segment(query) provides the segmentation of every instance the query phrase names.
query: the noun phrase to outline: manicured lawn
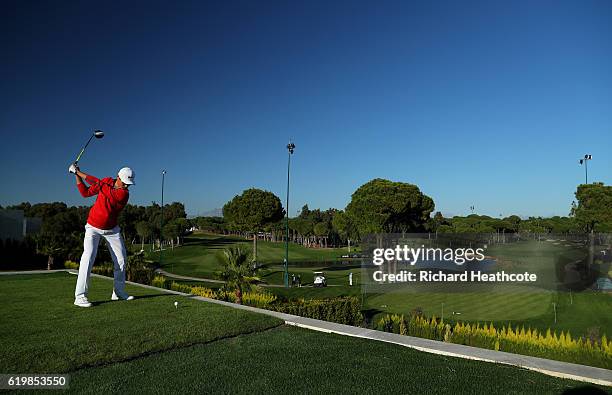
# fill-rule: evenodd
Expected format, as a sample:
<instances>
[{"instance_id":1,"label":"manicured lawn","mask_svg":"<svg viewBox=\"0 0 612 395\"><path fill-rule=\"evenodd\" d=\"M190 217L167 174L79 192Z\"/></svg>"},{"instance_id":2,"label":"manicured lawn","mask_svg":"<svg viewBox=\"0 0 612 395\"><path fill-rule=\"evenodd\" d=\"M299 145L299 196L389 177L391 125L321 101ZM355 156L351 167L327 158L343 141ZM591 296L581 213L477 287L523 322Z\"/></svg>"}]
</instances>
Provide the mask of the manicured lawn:
<instances>
[{"instance_id":1,"label":"manicured lawn","mask_svg":"<svg viewBox=\"0 0 612 395\"><path fill-rule=\"evenodd\" d=\"M80 308L73 305L76 277L67 273L37 275L0 276L0 332L3 340L0 349L0 373L50 372L65 372L88 366L128 359L142 354L161 351L193 344L213 341L225 337L262 330L279 325L281 321L270 317L179 297L179 309L174 307L175 296L137 287L128 287L128 292L136 296L136 300L111 302L112 281L92 277L90 300L96 304L93 308Z\"/></svg>"},{"instance_id":2,"label":"manicured lawn","mask_svg":"<svg viewBox=\"0 0 612 395\"><path fill-rule=\"evenodd\" d=\"M97 305L85 310L71 305L75 277L64 273L60 274L0 276L1 322L0 371L4 373L54 373L67 372L71 373L70 393L192 393L275 393L282 392L315 393L459 393L557 393L584 384L555 378L513 367L428 354L399 346L284 326L278 320L262 315L134 287L129 288L129 292L140 297L131 302L108 302L111 280L92 278L91 298ZM172 304L175 300L180 302L178 311Z\"/></svg>"},{"instance_id":3,"label":"manicured lawn","mask_svg":"<svg viewBox=\"0 0 612 395\"><path fill-rule=\"evenodd\" d=\"M206 278L215 278L215 273L221 269L221 255L224 248L239 245L252 252L252 241L232 236L215 235L198 233L186 238L184 245L173 250L169 249L164 250L162 259L163 269L176 274ZM312 282L312 272L321 269L327 268L331 262L340 261L340 256L346 253L346 249L312 249L291 243L289 248L290 262L305 265L307 267L291 267L291 273L302 274L302 283ZM277 284L283 284L282 265L285 255L285 247L283 243L276 243L264 241L258 241L258 263L265 265L261 273L267 282ZM147 257L155 261L159 262L159 252L148 253ZM343 276L348 276L348 271L344 271Z\"/></svg>"},{"instance_id":4,"label":"manicured lawn","mask_svg":"<svg viewBox=\"0 0 612 395\"><path fill-rule=\"evenodd\" d=\"M421 308L426 316L440 317L444 308L444 318L449 321L492 322L498 327L509 324L545 330L549 328L559 331L570 331L574 336L612 334L612 315L606 313L612 311L612 295L586 289L579 292L571 292L565 288L559 273L563 273L565 266L584 259L587 255L583 246L569 242L528 240L514 243L492 245L487 250L486 255L497 257L499 269L515 272L529 271L538 275L538 282L533 286L507 284L449 283L434 283L402 285L378 285L367 288L366 307L375 311L407 314L414 309Z\"/></svg>"},{"instance_id":5,"label":"manicured lawn","mask_svg":"<svg viewBox=\"0 0 612 395\"><path fill-rule=\"evenodd\" d=\"M137 388L142 393L191 393L321 393L330 394L353 393L416 393L439 394L462 393L485 394L559 394L568 389L585 385L567 380L558 379L514 367L440 356L420 352L395 345L284 326L271 330L163 353L109 366L78 371L72 376L71 392L79 393L89 391L93 388L101 392L125 393Z\"/></svg>"},{"instance_id":6,"label":"manicured lawn","mask_svg":"<svg viewBox=\"0 0 612 395\"><path fill-rule=\"evenodd\" d=\"M465 286L428 284L425 289L401 289L383 293L370 291L363 297L364 307L373 311L406 314L416 308L421 308L427 316L441 316L443 307L445 319L452 321L494 322L498 326L509 324L531 326L541 330L552 329L570 331L577 336L590 332L610 335L612 331L612 315L602 313L612 310L612 295L588 291L573 293L570 300L569 292L557 291L556 266L584 258L584 251L579 246L569 243L540 241L523 242L493 245L486 252L502 259L506 267L539 273L539 285L545 289L519 288L507 285L483 286L472 284ZM307 287L286 289L282 288L267 288L267 291L288 298L302 298L311 299L350 295L361 296L361 275L360 260L345 263L335 262L335 258L345 253L345 249L333 250L307 249L291 243L289 274L301 275L302 285L312 284L314 271L324 271L330 286L322 289ZM213 278L220 265L219 253L228 246L241 244L248 249L252 248L252 242L234 237L203 234L197 234L187 239L185 246L164 252L164 269L177 274ZM259 241L260 262L264 262L260 275L269 284L283 284L283 267L280 263L284 257L284 244ZM352 271L354 286L348 287L348 276ZM557 323L554 319L553 302L557 311ZM215 288L219 285L209 283L201 285Z\"/></svg>"}]
</instances>

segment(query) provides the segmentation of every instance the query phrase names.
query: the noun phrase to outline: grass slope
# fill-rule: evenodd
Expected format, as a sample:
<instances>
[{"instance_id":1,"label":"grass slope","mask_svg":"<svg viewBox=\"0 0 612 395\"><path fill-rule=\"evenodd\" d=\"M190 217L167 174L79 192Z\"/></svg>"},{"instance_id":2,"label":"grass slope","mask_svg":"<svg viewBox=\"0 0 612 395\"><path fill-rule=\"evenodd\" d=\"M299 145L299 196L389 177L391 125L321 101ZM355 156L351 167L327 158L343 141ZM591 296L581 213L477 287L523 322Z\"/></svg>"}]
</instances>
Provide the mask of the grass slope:
<instances>
[{"instance_id":1,"label":"grass slope","mask_svg":"<svg viewBox=\"0 0 612 395\"><path fill-rule=\"evenodd\" d=\"M214 278L216 272L221 269L221 254L224 248L241 245L248 251L252 251L252 241L232 236L216 235L197 233L186 238L184 245L173 250L164 250L162 261L164 270L181 275L205 278ZM312 249L291 243L289 247L290 263L310 263L304 267L291 266L291 273L301 274L303 283L312 281L312 273L317 270L326 269L329 263L337 260L342 254L346 254L346 249ZM265 241L258 241L258 262L264 265L261 275L271 284L283 284L282 273L283 269L282 265L285 255L285 244ZM359 263L355 266L341 270L335 270L331 277L332 284L335 278L342 277L342 282L347 284L349 271L359 272ZM148 258L159 262L159 252L148 253Z\"/></svg>"},{"instance_id":2,"label":"grass slope","mask_svg":"<svg viewBox=\"0 0 612 395\"><path fill-rule=\"evenodd\" d=\"M252 334L164 353L110 366L83 370L72 376L71 392L80 393L92 390L108 393L128 393L135 388L144 393L279 393L422 393L437 394L460 393L515 394L559 394L580 384L513 367L427 354L395 345L283 326L263 333Z\"/></svg>"},{"instance_id":3,"label":"grass slope","mask_svg":"<svg viewBox=\"0 0 612 395\"><path fill-rule=\"evenodd\" d=\"M284 393L288 392L363 393L383 392L394 393L558 393L581 384L573 381L557 379L514 367L433 355L391 344L316 332L279 325L280 321L266 316L133 287L128 290L139 298L130 302L108 302L111 280L92 278L91 299L97 303L92 309L81 309L71 305L75 277L64 273L41 275L0 276L1 322L0 371L4 373L71 372L70 393ZM180 300L180 308L176 311L172 303Z\"/></svg>"},{"instance_id":4,"label":"grass slope","mask_svg":"<svg viewBox=\"0 0 612 395\"><path fill-rule=\"evenodd\" d=\"M215 340L244 333L259 331L279 325L283 322L270 317L216 305L180 298L179 310L174 307L175 296L135 287L128 287L128 292L136 296L136 300L111 302L112 281L92 277L90 298L96 305L89 309L73 306L76 277L66 273L55 274L7 276L0 277L0 332L2 339L0 350L0 373L51 373L66 372L87 366L124 360L144 354Z\"/></svg>"}]
</instances>

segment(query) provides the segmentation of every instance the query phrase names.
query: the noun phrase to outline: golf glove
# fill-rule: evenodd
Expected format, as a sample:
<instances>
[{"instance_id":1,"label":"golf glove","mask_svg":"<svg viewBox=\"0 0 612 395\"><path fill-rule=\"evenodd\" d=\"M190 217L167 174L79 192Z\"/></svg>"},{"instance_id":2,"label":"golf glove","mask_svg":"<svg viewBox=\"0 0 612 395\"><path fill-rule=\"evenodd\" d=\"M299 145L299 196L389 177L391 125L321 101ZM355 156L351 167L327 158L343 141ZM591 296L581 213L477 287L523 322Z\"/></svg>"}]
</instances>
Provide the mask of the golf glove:
<instances>
[{"instance_id":1,"label":"golf glove","mask_svg":"<svg viewBox=\"0 0 612 395\"><path fill-rule=\"evenodd\" d=\"M78 170L78 166L74 163L70 165L69 169L69 173L76 174L76 173Z\"/></svg>"}]
</instances>

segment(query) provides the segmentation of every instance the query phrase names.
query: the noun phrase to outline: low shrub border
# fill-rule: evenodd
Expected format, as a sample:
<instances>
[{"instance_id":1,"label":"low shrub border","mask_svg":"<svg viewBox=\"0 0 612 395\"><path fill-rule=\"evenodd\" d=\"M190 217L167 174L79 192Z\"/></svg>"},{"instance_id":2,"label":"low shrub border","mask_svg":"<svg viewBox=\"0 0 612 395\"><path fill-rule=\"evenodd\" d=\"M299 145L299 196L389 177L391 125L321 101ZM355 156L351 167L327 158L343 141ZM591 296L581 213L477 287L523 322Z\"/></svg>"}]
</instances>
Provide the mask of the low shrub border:
<instances>
[{"instance_id":1,"label":"low shrub border","mask_svg":"<svg viewBox=\"0 0 612 395\"><path fill-rule=\"evenodd\" d=\"M242 303L249 306L261 308L279 312L348 325L359 326L363 325L363 317L361 311L361 305L357 297L343 297L321 300L306 300L302 299L285 301L279 300L276 295L266 292L245 292L242 296ZM235 293L222 290L216 290L199 286L191 286L171 281L163 276L157 275L152 281L151 285L158 287L224 301L236 303Z\"/></svg>"},{"instance_id":2,"label":"low shrub border","mask_svg":"<svg viewBox=\"0 0 612 395\"><path fill-rule=\"evenodd\" d=\"M543 334L536 329L513 327L509 325L498 329L492 323L488 325L472 324L459 322L452 326L434 317L428 318L415 314L406 319L404 315L385 315L378 321L377 329L388 332L477 347L568 362L600 367L608 369L612 368L612 343L604 334L599 341L592 341L588 338L573 339L569 332L562 332L558 335L549 329Z\"/></svg>"}]
</instances>

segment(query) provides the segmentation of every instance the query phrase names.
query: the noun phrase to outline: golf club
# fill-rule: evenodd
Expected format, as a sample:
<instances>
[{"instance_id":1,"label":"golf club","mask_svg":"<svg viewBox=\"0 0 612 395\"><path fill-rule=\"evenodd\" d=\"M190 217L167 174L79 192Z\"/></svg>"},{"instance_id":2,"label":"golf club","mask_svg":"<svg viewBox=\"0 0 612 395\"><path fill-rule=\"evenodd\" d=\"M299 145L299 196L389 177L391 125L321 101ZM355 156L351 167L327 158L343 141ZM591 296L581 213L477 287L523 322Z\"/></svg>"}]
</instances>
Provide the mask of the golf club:
<instances>
[{"instance_id":1,"label":"golf club","mask_svg":"<svg viewBox=\"0 0 612 395\"><path fill-rule=\"evenodd\" d=\"M104 132L100 130L95 130L92 135L87 142L78 155L74 163L77 164L85 150L93 138L93 137L97 137L95 138L100 139L104 137Z\"/></svg>"}]
</instances>

